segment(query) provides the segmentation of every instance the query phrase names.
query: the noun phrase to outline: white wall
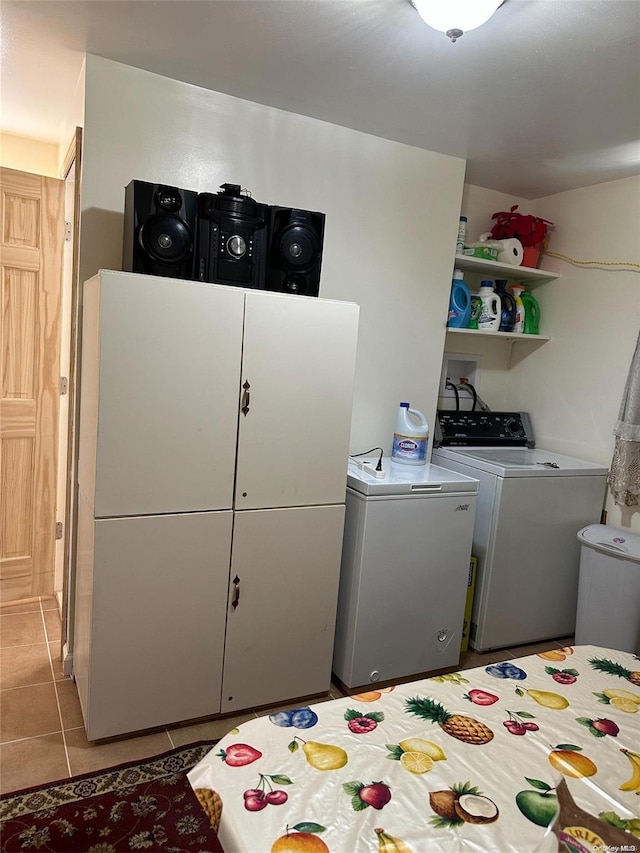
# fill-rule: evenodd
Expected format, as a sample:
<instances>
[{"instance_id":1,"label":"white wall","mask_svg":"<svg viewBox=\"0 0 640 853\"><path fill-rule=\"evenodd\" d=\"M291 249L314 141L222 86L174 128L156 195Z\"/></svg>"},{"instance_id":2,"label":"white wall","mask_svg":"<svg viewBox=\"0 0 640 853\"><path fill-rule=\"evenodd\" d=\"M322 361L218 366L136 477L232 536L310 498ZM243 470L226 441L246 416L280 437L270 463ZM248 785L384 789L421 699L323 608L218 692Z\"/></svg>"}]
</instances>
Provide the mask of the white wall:
<instances>
[{"instance_id":1,"label":"white wall","mask_svg":"<svg viewBox=\"0 0 640 853\"><path fill-rule=\"evenodd\" d=\"M62 174L69 148L74 140L77 127L83 127L84 123L85 89L85 62L83 62L74 91L69 93L68 107L65 113L61 118L59 128L59 148L58 175Z\"/></svg>"},{"instance_id":2,"label":"white wall","mask_svg":"<svg viewBox=\"0 0 640 853\"><path fill-rule=\"evenodd\" d=\"M6 168L51 177L58 177L58 147L55 143L37 140L13 134L2 132L0 136L0 165Z\"/></svg>"},{"instance_id":3,"label":"white wall","mask_svg":"<svg viewBox=\"0 0 640 853\"><path fill-rule=\"evenodd\" d=\"M510 373L509 396L515 406L526 396L533 413L541 445L609 465L614 445L613 430L640 327L640 270L606 265L624 261L640 264L638 225L640 221L640 176L574 190L537 200L535 213L556 223L549 249L579 261L595 260L605 262L600 266L587 268L548 256L543 261L545 268L562 273L562 279L539 290L541 310L548 316L548 330L553 339L530 357L521 361ZM609 523L640 531L640 510L622 513L608 501Z\"/></svg>"},{"instance_id":4,"label":"white wall","mask_svg":"<svg viewBox=\"0 0 640 853\"><path fill-rule=\"evenodd\" d=\"M327 213L320 296L358 302L361 312L351 452L359 452L381 444L389 453L398 404L403 399L425 412L432 423L435 412L455 244L464 177L464 161L199 88L93 56L87 56L82 205L81 277L86 279L100 268L121 268L124 188L132 179L167 182L186 189L215 192L225 180L248 188L256 199L267 204L289 205Z\"/></svg>"},{"instance_id":5,"label":"white wall","mask_svg":"<svg viewBox=\"0 0 640 853\"><path fill-rule=\"evenodd\" d=\"M477 353L481 358L480 392L492 408L530 411L539 446L610 466L614 442L612 433L640 326L640 270L606 265L617 261L640 263L637 238L640 219L640 176L569 191L531 202L476 187L464 186L462 212L469 216L469 242L490 228L492 213L518 203L524 213L533 213L555 222L547 249L580 261L597 260L607 263L590 269L544 254L540 266L561 275L558 280L536 287L533 292L541 307L541 329L552 338L547 343L525 342L514 344L509 365L509 345L505 341L457 336L447 339L447 351ZM607 500L608 523L640 531L640 512L622 511Z\"/></svg>"}]
</instances>

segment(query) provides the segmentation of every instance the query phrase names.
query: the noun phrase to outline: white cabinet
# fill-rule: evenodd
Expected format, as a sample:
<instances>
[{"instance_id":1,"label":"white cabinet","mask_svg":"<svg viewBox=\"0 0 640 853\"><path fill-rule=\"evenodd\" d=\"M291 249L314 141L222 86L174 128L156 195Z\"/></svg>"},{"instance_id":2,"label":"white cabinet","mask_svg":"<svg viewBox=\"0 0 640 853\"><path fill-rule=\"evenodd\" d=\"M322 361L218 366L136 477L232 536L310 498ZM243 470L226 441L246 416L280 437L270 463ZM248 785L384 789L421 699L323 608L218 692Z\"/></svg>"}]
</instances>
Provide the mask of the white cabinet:
<instances>
[{"instance_id":1,"label":"white cabinet","mask_svg":"<svg viewBox=\"0 0 640 853\"><path fill-rule=\"evenodd\" d=\"M358 317L355 304L123 273L104 271L85 284L80 429L78 550L74 671L89 739L96 739L173 722L281 701L329 689L341 545Z\"/></svg>"},{"instance_id":2,"label":"white cabinet","mask_svg":"<svg viewBox=\"0 0 640 853\"><path fill-rule=\"evenodd\" d=\"M319 691L318 685L328 685L330 663L332 658L342 537L344 524L344 504L241 512L236 514L229 594L225 662L222 695L222 711L226 713L257 705L275 703L284 697L309 695Z\"/></svg>"}]
</instances>

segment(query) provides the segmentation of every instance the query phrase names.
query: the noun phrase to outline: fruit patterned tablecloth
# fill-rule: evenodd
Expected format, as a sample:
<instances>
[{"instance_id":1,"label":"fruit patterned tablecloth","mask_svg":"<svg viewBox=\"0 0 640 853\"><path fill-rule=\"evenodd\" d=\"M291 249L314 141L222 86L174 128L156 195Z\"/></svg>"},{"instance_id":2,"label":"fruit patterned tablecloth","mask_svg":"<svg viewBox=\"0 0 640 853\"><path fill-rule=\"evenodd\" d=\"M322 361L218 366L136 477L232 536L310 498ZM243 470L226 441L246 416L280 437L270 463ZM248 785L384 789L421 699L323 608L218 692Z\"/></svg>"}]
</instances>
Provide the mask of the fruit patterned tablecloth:
<instances>
[{"instance_id":1,"label":"fruit patterned tablecloth","mask_svg":"<svg viewBox=\"0 0 640 853\"><path fill-rule=\"evenodd\" d=\"M536 851L640 851L640 661L630 654L587 645L529 656L317 704L248 721L230 732L187 776L215 827L226 853L430 853L456 851L532 853ZM560 835L569 846L559 846Z\"/></svg>"}]
</instances>

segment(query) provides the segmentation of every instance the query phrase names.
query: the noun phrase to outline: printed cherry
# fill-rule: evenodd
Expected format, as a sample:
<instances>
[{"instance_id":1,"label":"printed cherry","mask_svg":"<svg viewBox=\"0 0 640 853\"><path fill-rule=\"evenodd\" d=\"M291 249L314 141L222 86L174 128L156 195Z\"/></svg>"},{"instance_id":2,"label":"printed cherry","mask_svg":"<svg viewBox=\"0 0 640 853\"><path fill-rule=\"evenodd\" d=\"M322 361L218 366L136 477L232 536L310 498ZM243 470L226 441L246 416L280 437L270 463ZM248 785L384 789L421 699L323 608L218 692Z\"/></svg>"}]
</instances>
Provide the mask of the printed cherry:
<instances>
[{"instance_id":1,"label":"printed cherry","mask_svg":"<svg viewBox=\"0 0 640 853\"><path fill-rule=\"evenodd\" d=\"M269 804L264 792L261 792L257 795L246 796L244 802L245 808L250 811L259 811L265 808Z\"/></svg>"},{"instance_id":2,"label":"printed cherry","mask_svg":"<svg viewBox=\"0 0 640 853\"><path fill-rule=\"evenodd\" d=\"M529 731L536 731L540 728L537 724L529 721L533 716L527 712L515 712L507 711L509 719L504 721L503 724L511 734L519 736L525 735Z\"/></svg>"},{"instance_id":3,"label":"printed cherry","mask_svg":"<svg viewBox=\"0 0 640 853\"><path fill-rule=\"evenodd\" d=\"M266 794L265 798L269 804L276 805L281 805L285 803L288 799L288 794L282 790L276 789L271 791Z\"/></svg>"},{"instance_id":4,"label":"printed cherry","mask_svg":"<svg viewBox=\"0 0 640 853\"><path fill-rule=\"evenodd\" d=\"M250 789L245 790L243 795L245 800L249 797L255 797L262 796L265 792L261 789L256 788Z\"/></svg>"},{"instance_id":5,"label":"printed cherry","mask_svg":"<svg viewBox=\"0 0 640 853\"><path fill-rule=\"evenodd\" d=\"M263 774L259 774L259 787L245 790L243 795L245 808L250 811L257 811L261 810L268 805L283 805L288 799L288 794L283 790L274 788L273 783L286 785L293 784L292 780L288 776L281 774L271 775Z\"/></svg>"},{"instance_id":6,"label":"printed cherry","mask_svg":"<svg viewBox=\"0 0 640 853\"><path fill-rule=\"evenodd\" d=\"M503 725L508 729L511 734L518 735L522 735L526 734L527 728L525 725L515 720L508 720L503 722Z\"/></svg>"}]
</instances>

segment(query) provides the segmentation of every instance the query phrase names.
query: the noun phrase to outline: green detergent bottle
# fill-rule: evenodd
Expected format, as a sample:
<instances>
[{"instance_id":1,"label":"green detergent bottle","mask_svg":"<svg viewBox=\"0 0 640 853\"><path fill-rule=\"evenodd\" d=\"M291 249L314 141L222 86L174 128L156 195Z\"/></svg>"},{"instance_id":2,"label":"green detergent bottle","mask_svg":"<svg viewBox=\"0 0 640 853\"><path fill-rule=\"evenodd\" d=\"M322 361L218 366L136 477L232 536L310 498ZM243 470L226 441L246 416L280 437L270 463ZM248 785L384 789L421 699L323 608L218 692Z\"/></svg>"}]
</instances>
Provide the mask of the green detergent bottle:
<instances>
[{"instance_id":1,"label":"green detergent bottle","mask_svg":"<svg viewBox=\"0 0 640 853\"><path fill-rule=\"evenodd\" d=\"M539 334L540 313L540 308L536 299L529 292L525 291L521 293L520 298L524 306L525 313L524 326L524 333L535 335Z\"/></svg>"}]
</instances>

